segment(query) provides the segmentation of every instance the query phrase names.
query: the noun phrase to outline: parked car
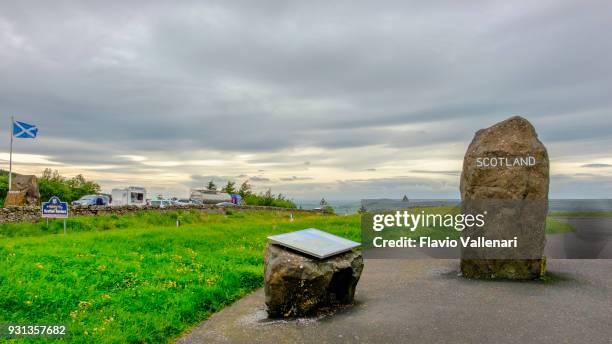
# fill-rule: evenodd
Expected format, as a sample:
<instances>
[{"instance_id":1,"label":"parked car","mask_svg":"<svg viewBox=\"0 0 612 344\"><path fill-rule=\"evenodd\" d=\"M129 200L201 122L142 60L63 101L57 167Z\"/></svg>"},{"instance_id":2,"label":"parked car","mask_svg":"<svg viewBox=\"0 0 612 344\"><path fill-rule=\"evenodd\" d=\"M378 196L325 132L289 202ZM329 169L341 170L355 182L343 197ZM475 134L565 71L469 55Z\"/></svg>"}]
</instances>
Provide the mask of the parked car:
<instances>
[{"instance_id":1,"label":"parked car","mask_svg":"<svg viewBox=\"0 0 612 344\"><path fill-rule=\"evenodd\" d=\"M173 203L171 200L159 199L155 199L157 200L151 200L149 205L162 208L173 205Z\"/></svg>"},{"instance_id":2,"label":"parked car","mask_svg":"<svg viewBox=\"0 0 612 344\"><path fill-rule=\"evenodd\" d=\"M87 195L82 197L78 200L72 202L72 205L109 205L110 203L110 197L105 195Z\"/></svg>"},{"instance_id":3,"label":"parked car","mask_svg":"<svg viewBox=\"0 0 612 344\"><path fill-rule=\"evenodd\" d=\"M195 204L195 202L189 199L177 199L172 202L177 205L190 205Z\"/></svg>"}]
</instances>

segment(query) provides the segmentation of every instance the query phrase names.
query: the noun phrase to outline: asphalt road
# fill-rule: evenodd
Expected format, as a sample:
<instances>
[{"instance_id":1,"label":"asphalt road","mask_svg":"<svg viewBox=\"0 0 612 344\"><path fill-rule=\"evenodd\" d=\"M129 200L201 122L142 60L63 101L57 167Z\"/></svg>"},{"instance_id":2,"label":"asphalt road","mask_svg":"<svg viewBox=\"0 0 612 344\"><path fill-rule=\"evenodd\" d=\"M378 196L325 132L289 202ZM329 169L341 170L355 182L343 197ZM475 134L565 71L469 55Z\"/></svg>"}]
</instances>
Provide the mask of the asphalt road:
<instances>
[{"instance_id":1,"label":"asphalt road","mask_svg":"<svg viewBox=\"0 0 612 344\"><path fill-rule=\"evenodd\" d=\"M600 217L570 218L559 218L559 220L566 221L574 228L574 232L562 234L547 235L547 240L545 254L548 257L556 258L579 259L612 259L612 218L608 217Z\"/></svg>"},{"instance_id":2,"label":"asphalt road","mask_svg":"<svg viewBox=\"0 0 612 344\"><path fill-rule=\"evenodd\" d=\"M218 313L178 340L181 343L442 343L612 343L612 260L549 260L549 270L553 276L549 282L511 282L467 280L457 275L458 260L412 259L395 260L385 259L370 259L365 261L365 268L357 289L355 305L341 310L332 315L286 321L267 319L264 307L263 291L259 290Z\"/></svg>"}]
</instances>

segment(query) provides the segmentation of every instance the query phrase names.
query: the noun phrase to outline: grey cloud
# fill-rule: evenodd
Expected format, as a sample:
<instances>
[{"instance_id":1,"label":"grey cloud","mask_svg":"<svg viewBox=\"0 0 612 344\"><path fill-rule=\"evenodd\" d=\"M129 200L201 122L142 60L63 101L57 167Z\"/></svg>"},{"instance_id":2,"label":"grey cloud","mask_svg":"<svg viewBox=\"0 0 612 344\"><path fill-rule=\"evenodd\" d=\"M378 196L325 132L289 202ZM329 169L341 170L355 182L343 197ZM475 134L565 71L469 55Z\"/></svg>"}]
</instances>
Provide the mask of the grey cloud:
<instances>
[{"instance_id":1,"label":"grey cloud","mask_svg":"<svg viewBox=\"0 0 612 344\"><path fill-rule=\"evenodd\" d=\"M63 1L50 3L4 2L0 14L0 101L3 111L40 126L40 144L19 146L20 153L41 154L68 165L113 164L117 173L136 173L141 164L115 158L120 154L163 155L173 159L189 159L203 149L227 154L253 153L250 163L269 163L266 169L292 168L295 174L311 165L359 170L395 161L395 155L373 157L369 162L335 151L350 148L385 147L402 150L406 159L433 146L448 147L447 159L456 159L457 146L468 144L476 130L517 113L533 121L543 142L550 146L556 158L571 157L588 150L599 156L609 155L612 75L612 43L607 37L612 28L612 4L604 2L519 2L508 8L503 2L442 3L379 2L259 2L190 1L173 4L157 0L143 4L120 1L98 2ZM323 147L325 153L286 159L286 151ZM7 133L1 132L0 140L7 141ZM228 177L244 171L227 171Z\"/></svg>"},{"instance_id":2,"label":"grey cloud","mask_svg":"<svg viewBox=\"0 0 612 344\"><path fill-rule=\"evenodd\" d=\"M289 177L286 177L278 178L282 181L296 181L307 180L311 180L314 178L308 177L304 177L293 176Z\"/></svg>"},{"instance_id":3,"label":"grey cloud","mask_svg":"<svg viewBox=\"0 0 612 344\"><path fill-rule=\"evenodd\" d=\"M284 184L279 186L285 194L294 194L301 190L301 197L308 199L315 199L323 197L339 199L355 199L384 197L397 198L401 198L405 194L412 198L448 198L452 199L458 197L458 183L451 183L423 178L414 177L396 176L398 177L362 179L352 179L340 180L328 183L309 183L307 188L301 185L293 184Z\"/></svg>"},{"instance_id":4,"label":"grey cloud","mask_svg":"<svg viewBox=\"0 0 612 344\"><path fill-rule=\"evenodd\" d=\"M207 185L209 181L213 181L218 187L234 179L229 176L207 175L191 175L190 180L188 184L191 187L203 187Z\"/></svg>"},{"instance_id":5,"label":"grey cloud","mask_svg":"<svg viewBox=\"0 0 612 344\"><path fill-rule=\"evenodd\" d=\"M219 175L191 175L189 181L185 184L188 188L199 187L203 187L207 185L209 181L213 181L218 187L222 187L228 182L234 182L238 184L242 183L245 179L252 181L264 181L262 180L258 180L258 177L252 177L250 178L246 175L231 176Z\"/></svg>"},{"instance_id":6,"label":"grey cloud","mask_svg":"<svg viewBox=\"0 0 612 344\"><path fill-rule=\"evenodd\" d=\"M257 176L253 176L248 179L254 182L270 182L271 180L269 178Z\"/></svg>"},{"instance_id":7,"label":"grey cloud","mask_svg":"<svg viewBox=\"0 0 612 344\"><path fill-rule=\"evenodd\" d=\"M592 164L585 164L581 165L581 167L590 168L607 168L612 167L612 165L610 164L594 163L590 163Z\"/></svg>"},{"instance_id":8,"label":"grey cloud","mask_svg":"<svg viewBox=\"0 0 612 344\"><path fill-rule=\"evenodd\" d=\"M587 176L564 174L551 176L550 198L574 198L572 199L585 198L597 199L600 198L608 198L612 193L612 176L607 176L587 175Z\"/></svg>"},{"instance_id":9,"label":"grey cloud","mask_svg":"<svg viewBox=\"0 0 612 344\"><path fill-rule=\"evenodd\" d=\"M411 172L417 173L430 174L439 174L453 176L459 176L461 173L461 171L441 171L423 170L412 170Z\"/></svg>"}]
</instances>

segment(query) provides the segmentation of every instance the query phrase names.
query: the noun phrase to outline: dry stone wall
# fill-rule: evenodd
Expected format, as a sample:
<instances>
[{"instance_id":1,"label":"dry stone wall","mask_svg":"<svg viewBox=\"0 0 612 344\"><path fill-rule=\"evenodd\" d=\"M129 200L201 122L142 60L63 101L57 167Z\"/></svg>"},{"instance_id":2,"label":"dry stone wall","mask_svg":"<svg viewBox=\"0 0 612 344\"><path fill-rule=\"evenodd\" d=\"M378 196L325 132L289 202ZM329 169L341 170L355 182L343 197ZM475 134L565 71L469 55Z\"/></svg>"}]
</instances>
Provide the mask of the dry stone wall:
<instances>
[{"instance_id":1,"label":"dry stone wall","mask_svg":"<svg viewBox=\"0 0 612 344\"><path fill-rule=\"evenodd\" d=\"M171 206L162 208L151 206L129 206L71 206L69 210L69 217L75 217L86 216L109 215L113 214L120 215L134 214L139 212L150 211L167 212L181 210L194 210L212 213L225 213L226 209L234 211L282 211L320 213L320 211L291 209L274 207L256 206L248 206L220 207L213 205L197 205ZM6 208L0 208L0 223L35 222L41 218L41 207L8 207Z\"/></svg>"}]
</instances>

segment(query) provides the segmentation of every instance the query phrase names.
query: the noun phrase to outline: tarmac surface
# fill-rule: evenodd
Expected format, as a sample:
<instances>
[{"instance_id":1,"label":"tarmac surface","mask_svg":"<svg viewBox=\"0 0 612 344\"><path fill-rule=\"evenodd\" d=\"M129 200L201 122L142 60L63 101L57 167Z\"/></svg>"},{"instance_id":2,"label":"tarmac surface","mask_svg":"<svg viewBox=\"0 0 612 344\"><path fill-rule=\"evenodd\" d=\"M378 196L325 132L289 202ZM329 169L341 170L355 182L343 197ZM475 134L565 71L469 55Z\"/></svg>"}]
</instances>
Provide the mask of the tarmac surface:
<instances>
[{"instance_id":1,"label":"tarmac surface","mask_svg":"<svg viewBox=\"0 0 612 344\"><path fill-rule=\"evenodd\" d=\"M558 219L568 222L574 229L574 232L557 235L547 235L547 244L545 253L546 257L580 259L612 259L612 218L608 217L600 217L578 218L567 217Z\"/></svg>"},{"instance_id":2,"label":"tarmac surface","mask_svg":"<svg viewBox=\"0 0 612 344\"><path fill-rule=\"evenodd\" d=\"M367 259L361 279L358 285L354 305L338 310L333 314L290 320L269 320L265 311L263 290L256 291L216 314L179 339L179 343L439 343L612 343L612 260L548 260L550 276L546 281L525 282L468 280L458 275L458 260L422 259Z\"/></svg>"}]
</instances>

